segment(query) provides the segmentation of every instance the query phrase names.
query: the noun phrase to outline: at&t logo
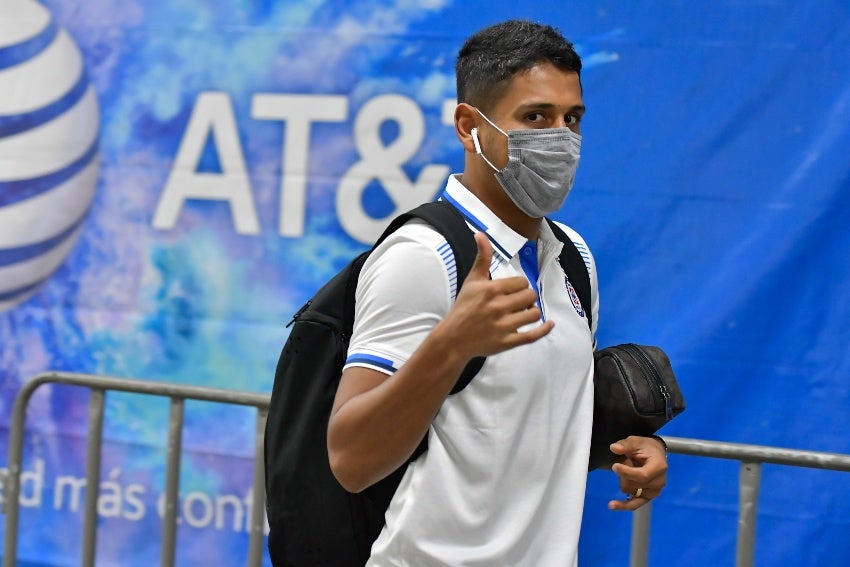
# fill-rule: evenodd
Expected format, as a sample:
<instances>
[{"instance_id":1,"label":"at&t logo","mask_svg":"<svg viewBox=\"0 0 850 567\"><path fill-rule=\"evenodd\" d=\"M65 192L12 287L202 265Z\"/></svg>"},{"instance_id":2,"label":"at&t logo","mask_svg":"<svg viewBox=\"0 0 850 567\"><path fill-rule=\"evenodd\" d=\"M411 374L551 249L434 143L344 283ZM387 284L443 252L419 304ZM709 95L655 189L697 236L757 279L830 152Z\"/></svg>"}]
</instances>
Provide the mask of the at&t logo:
<instances>
[{"instance_id":1,"label":"at&t logo","mask_svg":"<svg viewBox=\"0 0 850 567\"><path fill-rule=\"evenodd\" d=\"M8 309L31 295L65 260L80 233L97 184L99 115L96 94L88 79L80 51L66 32L59 27L46 8L33 0L7 0L0 3L0 311Z\"/></svg>"}]
</instances>

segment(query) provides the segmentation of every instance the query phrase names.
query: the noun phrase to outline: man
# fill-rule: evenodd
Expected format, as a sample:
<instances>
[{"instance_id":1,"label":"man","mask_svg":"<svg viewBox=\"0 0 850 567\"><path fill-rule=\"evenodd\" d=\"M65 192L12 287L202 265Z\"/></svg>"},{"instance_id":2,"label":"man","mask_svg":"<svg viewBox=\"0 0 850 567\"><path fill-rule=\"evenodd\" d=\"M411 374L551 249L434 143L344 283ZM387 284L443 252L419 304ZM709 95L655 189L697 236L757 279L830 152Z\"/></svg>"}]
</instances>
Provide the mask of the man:
<instances>
[{"instance_id":1,"label":"man","mask_svg":"<svg viewBox=\"0 0 850 567\"><path fill-rule=\"evenodd\" d=\"M456 132L465 152L464 173L450 177L443 198L458 206L475 232L479 255L457 298L453 260L444 238L427 224L412 222L399 229L370 256L362 271L357 289L354 333L329 424L328 445L332 469L343 487L356 493L385 477L405 462L426 434L429 450L409 466L387 511L385 528L373 546L369 565L575 565L582 514L593 413L593 352L595 340L574 290L556 260L562 246L542 217L559 209L572 185L580 146L580 124L585 111L580 80L581 61L571 46L555 29L523 21L510 21L477 32L462 47L457 62ZM661 441L631 436L611 446L622 461L611 466L628 498L608 504L614 510L633 510L659 494L666 482L666 455ZM469 359L487 355L484 367L462 392L448 395ZM591 279L594 328L599 300L595 266L588 250L587 264ZM582 250L588 249L578 233L563 227Z\"/></svg>"}]
</instances>

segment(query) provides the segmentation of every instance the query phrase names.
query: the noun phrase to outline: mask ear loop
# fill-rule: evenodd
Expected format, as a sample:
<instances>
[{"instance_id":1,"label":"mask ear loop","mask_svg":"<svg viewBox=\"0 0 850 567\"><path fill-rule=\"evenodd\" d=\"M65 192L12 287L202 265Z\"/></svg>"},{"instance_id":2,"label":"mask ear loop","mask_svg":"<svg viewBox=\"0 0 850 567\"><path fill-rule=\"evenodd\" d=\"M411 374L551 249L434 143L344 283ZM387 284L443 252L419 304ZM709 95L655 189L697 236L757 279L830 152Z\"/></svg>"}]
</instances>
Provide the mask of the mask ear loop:
<instances>
[{"instance_id":1,"label":"mask ear loop","mask_svg":"<svg viewBox=\"0 0 850 567\"><path fill-rule=\"evenodd\" d=\"M496 172L499 172L499 169L497 168L488 160L484 154L483 154L478 136L477 128L472 128L471 134L476 152L476 154L481 156L484 161Z\"/></svg>"}]
</instances>

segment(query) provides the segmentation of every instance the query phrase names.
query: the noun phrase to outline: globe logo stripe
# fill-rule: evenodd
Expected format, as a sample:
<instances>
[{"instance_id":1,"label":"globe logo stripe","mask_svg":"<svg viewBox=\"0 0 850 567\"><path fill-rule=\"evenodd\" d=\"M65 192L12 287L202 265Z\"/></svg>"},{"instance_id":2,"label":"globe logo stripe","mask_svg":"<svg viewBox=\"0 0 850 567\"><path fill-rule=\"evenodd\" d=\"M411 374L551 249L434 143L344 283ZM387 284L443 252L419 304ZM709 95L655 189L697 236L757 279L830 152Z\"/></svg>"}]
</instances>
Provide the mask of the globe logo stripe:
<instances>
[{"instance_id":1,"label":"globe logo stripe","mask_svg":"<svg viewBox=\"0 0 850 567\"><path fill-rule=\"evenodd\" d=\"M14 291L26 288L35 283L42 283L63 263L73 247L82 229L82 225L51 250L36 258L8 266L0 267L0 294L10 294Z\"/></svg>"},{"instance_id":2,"label":"globe logo stripe","mask_svg":"<svg viewBox=\"0 0 850 567\"><path fill-rule=\"evenodd\" d=\"M83 72L76 83L68 92L55 102L49 105L30 112L8 116L0 116L0 137L11 136L37 127L64 113L79 102L85 94L89 85L87 77Z\"/></svg>"},{"instance_id":3,"label":"globe logo stripe","mask_svg":"<svg viewBox=\"0 0 850 567\"><path fill-rule=\"evenodd\" d=\"M59 170L78 160L99 136L98 103L96 94L93 87L90 83L85 95L76 105L50 122L12 136L0 137L0 182L31 179Z\"/></svg>"},{"instance_id":4,"label":"globe logo stripe","mask_svg":"<svg viewBox=\"0 0 850 567\"><path fill-rule=\"evenodd\" d=\"M36 290L41 284L43 280L39 280L38 282L15 289L4 292L0 291L0 301L8 301L18 299L19 297ZM0 309L2 309L3 305L0 305Z\"/></svg>"},{"instance_id":5,"label":"globe logo stripe","mask_svg":"<svg viewBox=\"0 0 850 567\"><path fill-rule=\"evenodd\" d=\"M97 94L88 74L82 54L71 36L53 16L48 8L36 0L18 0L11 2L0 1L0 312L13 308L38 291L66 260L80 237L96 190L100 163L99 139L100 121Z\"/></svg>"},{"instance_id":6,"label":"globe logo stripe","mask_svg":"<svg viewBox=\"0 0 850 567\"><path fill-rule=\"evenodd\" d=\"M51 19L46 27L37 35L22 42L4 47L0 47L0 70L17 65L30 59L36 56L43 50L52 43L58 33L59 29L55 21Z\"/></svg>"},{"instance_id":7,"label":"globe logo stripe","mask_svg":"<svg viewBox=\"0 0 850 567\"><path fill-rule=\"evenodd\" d=\"M0 90L3 94L0 98L0 116L11 116L30 112L51 104L71 90L80 79L85 70L83 58L70 35L61 28L54 41L35 57L16 66L0 71Z\"/></svg>"},{"instance_id":8,"label":"globe logo stripe","mask_svg":"<svg viewBox=\"0 0 850 567\"><path fill-rule=\"evenodd\" d=\"M0 249L0 267L5 266L32 259L56 247L77 229L81 225L85 218L87 211L69 227L57 235L37 243L4 249Z\"/></svg>"},{"instance_id":9,"label":"globe logo stripe","mask_svg":"<svg viewBox=\"0 0 850 567\"><path fill-rule=\"evenodd\" d=\"M64 168L39 177L20 180L6 181L0 181L0 207L6 206L36 196L49 190L55 186L68 180L85 167L97 154L99 142L96 138L87 151L79 158Z\"/></svg>"},{"instance_id":10,"label":"globe logo stripe","mask_svg":"<svg viewBox=\"0 0 850 567\"><path fill-rule=\"evenodd\" d=\"M81 217L89 207L96 188L99 172L99 156L96 156L84 169L67 181L58 185L54 189L12 205L0 208L0 249L10 248L32 244L48 239L63 231Z\"/></svg>"}]
</instances>

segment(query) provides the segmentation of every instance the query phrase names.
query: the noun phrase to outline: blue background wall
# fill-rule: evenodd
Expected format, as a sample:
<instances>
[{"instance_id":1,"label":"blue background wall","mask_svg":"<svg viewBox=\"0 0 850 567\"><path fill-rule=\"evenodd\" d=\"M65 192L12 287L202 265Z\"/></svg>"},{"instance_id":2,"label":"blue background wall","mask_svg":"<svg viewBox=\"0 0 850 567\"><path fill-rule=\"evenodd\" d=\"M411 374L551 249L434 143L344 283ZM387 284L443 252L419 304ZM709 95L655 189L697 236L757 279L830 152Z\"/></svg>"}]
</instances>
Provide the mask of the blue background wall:
<instances>
[{"instance_id":1,"label":"blue background wall","mask_svg":"<svg viewBox=\"0 0 850 567\"><path fill-rule=\"evenodd\" d=\"M465 37L483 26L517 16L558 26L585 58L583 154L575 189L558 217L582 232L596 255L601 289L600 346L627 341L660 344L669 352L688 399L688 410L663 431L671 435L848 453L850 235L850 6L845 2L589 2L521 7L515 2L295 1L125 0L54 1L8 0L0 5L0 160L0 428L6 427L15 391L29 378L50 368L268 392L288 319L317 286L362 248L386 216L434 196L463 159L445 112L454 99L453 60ZM251 488L251 412L198 403L187 408L178 563L241 564L247 544L245 499ZM159 558L157 500L163 489L167 404L121 395L108 396L99 565L151 565ZM74 565L79 554L80 507L68 486L84 474L86 395L57 386L39 391L32 403L22 498L21 564ZM850 482L845 474L766 466L757 522L756 564L832 565L850 563ZM735 463L672 456L669 487L654 508L651 559L653 565L733 565L739 476ZM581 547L584 565L626 565L631 516L606 511L605 503L618 493L613 474L591 474ZM65 79L38 66L51 46L63 52ZM63 29L73 42L56 48ZM98 104L83 94L91 86Z\"/></svg>"}]
</instances>

